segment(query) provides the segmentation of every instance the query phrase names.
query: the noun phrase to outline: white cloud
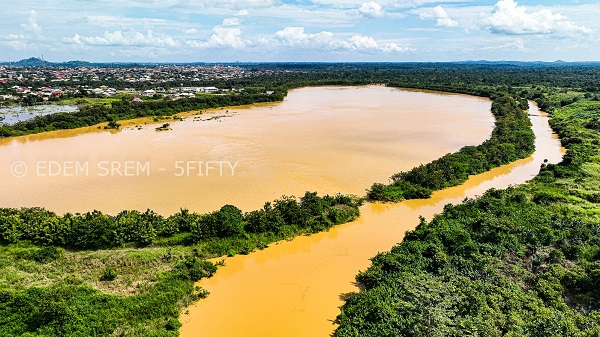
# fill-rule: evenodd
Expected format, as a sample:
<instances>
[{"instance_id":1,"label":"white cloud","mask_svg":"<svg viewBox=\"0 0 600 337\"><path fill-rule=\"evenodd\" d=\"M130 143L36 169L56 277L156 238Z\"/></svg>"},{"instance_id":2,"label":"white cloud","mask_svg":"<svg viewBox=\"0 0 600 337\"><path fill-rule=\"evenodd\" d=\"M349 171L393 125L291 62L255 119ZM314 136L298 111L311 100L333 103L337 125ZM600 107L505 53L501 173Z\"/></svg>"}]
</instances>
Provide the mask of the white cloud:
<instances>
[{"instance_id":1,"label":"white cloud","mask_svg":"<svg viewBox=\"0 0 600 337\"><path fill-rule=\"evenodd\" d=\"M194 35L198 33L198 30L195 28L191 28L187 29L184 29L183 32L188 35Z\"/></svg>"},{"instance_id":2,"label":"white cloud","mask_svg":"<svg viewBox=\"0 0 600 337\"><path fill-rule=\"evenodd\" d=\"M419 16L422 19L436 19L436 26L447 27L453 27L458 25L458 22L452 20L446 11L442 6L437 6L429 10L420 13Z\"/></svg>"},{"instance_id":3,"label":"white cloud","mask_svg":"<svg viewBox=\"0 0 600 337\"><path fill-rule=\"evenodd\" d=\"M226 18L225 20L224 18L222 25L225 26L237 26L241 24L241 20L238 18Z\"/></svg>"},{"instance_id":4,"label":"white cloud","mask_svg":"<svg viewBox=\"0 0 600 337\"><path fill-rule=\"evenodd\" d=\"M511 50L526 51L525 42L521 39L516 39L516 40L502 44L502 45L486 47L481 48L484 50Z\"/></svg>"},{"instance_id":5,"label":"white cloud","mask_svg":"<svg viewBox=\"0 0 600 337\"><path fill-rule=\"evenodd\" d=\"M387 52L402 52L415 51L415 49L407 46L406 47L402 47L398 45L395 43L386 43L381 49L382 51Z\"/></svg>"},{"instance_id":6,"label":"white cloud","mask_svg":"<svg viewBox=\"0 0 600 337\"><path fill-rule=\"evenodd\" d=\"M394 52L401 52L414 51L414 49L407 47L401 47L395 43L391 43L381 44L371 37L366 36L362 35L354 35L348 42L351 50L369 50L373 51Z\"/></svg>"},{"instance_id":7,"label":"white cloud","mask_svg":"<svg viewBox=\"0 0 600 337\"><path fill-rule=\"evenodd\" d=\"M236 14L235 12L235 16L242 17L248 16L249 15L249 11L245 9L241 9L243 10L239 10Z\"/></svg>"},{"instance_id":8,"label":"white cloud","mask_svg":"<svg viewBox=\"0 0 600 337\"><path fill-rule=\"evenodd\" d=\"M69 41L80 45L97 46L122 46L145 47L174 47L178 46L178 42L170 36L155 36L151 30L147 31L146 34L135 31L124 31L119 30L112 32L106 32L101 36L87 37L76 34Z\"/></svg>"},{"instance_id":9,"label":"white cloud","mask_svg":"<svg viewBox=\"0 0 600 337\"><path fill-rule=\"evenodd\" d=\"M242 37L242 33L240 28L228 28L221 26L216 26L213 30L214 33L209 39L206 46L209 47L225 47L242 48L246 46L247 42Z\"/></svg>"},{"instance_id":10,"label":"white cloud","mask_svg":"<svg viewBox=\"0 0 600 337\"><path fill-rule=\"evenodd\" d=\"M367 36L359 35L354 35L350 40L350 42L355 49L379 49L378 43L372 38Z\"/></svg>"},{"instance_id":11,"label":"white cloud","mask_svg":"<svg viewBox=\"0 0 600 337\"><path fill-rule=\"evenodd\" d=\"M362 15L366 17L376 18L383 17L385 14L380 4L374 1L363 3L362 3L361 7L357 11Z\"/></svg>"},{"instance_id":12,"label":"white cloud","mask_svg":"<svg viewBox=\"0 0 600 337\"><path fill-rule=\"evenodd\" d=\"M287 27L282 30L275 33L275 37L284 45L289 46L316 47L321 46L331 45L332 41L333 33L327 31L323 31L316 34L306 34L304 31L304 27Z\"/></svg>"},{"instance_id":13,"label":"white cloud","mask_svg":"<svg viewBox=\"0 0 600 337\"><path fill-rule=\"evenodd\" d=\"M424 6L429 4L442 3L463 3L468 1L462 0L378 0L378 3L387 7L394 8L415 8ZM312 0L313 3L328 6L339 8L350 8L358 6L364 3L364 0Z\"/></svg>"},{"instance_id":14,"label":"white cloud","mask_svg":"<svg viewBox=\"0 0 600 337\"><path fill-rule=\"evenodd\" d=\"M198 8L202 9L205 8L222 8L237 9L241 10L249 8L260 8L271 7L277 5L282 1L278 0L135 0L133 1L127 2L127 6L134 7L153 8L185 8L183 9Z\"/></svg>"},{"instance_id":15,"label":"white cloud","mask_svg":"<svg viewBox=\"0 0 600 337\"><path fill-rule=\"evenodd\" d=\"M20 34L11 34L7 35L0 35L0 41L7 41L24 40L26 37L24 35Z\"/></svg>"},{"instance_id":16,"label":"white cloud","mask_svg":"<svg viewBox=\"0 0 600 337\"><path fill-rule=\"evenodd\" d=\"M14 40L16 41L12 41L8 42L8 45L14 50L19 51L23 50L27 50L29 46L26 42L22 41Z\"/></svg>"},{"instance_id":17,"label":"white cloud","mask_svg":"<svg viewBox=\"0 0 600 337\"><path fill-rule=\"evenodd\" d=\"M585 35L592 32L589 28L578 26L576 24L560 14L555 14L549 9L543 9L533 12L528 12L526 7L520 6L513 0L500 0L496 4L491 14L483 17L483 27L493 33L510 35L533 34L554 34L558 36L568 36Z\"/></svg>"},{"instance_id":18,"label":"white cloud","mask_svg":"<svg viewBox=\"0 0 600 337\"><path fill-rule=\"evenodd\" d=\"M36 11L31 9L27 22L20 25L26 31L31 32L37 37L41 36L41 35L43 31L42 27L37 23L38 16Z\"/></svg>"},{"instance_id":19,"label":"white cloud","mask_svg":"<svg viewBox=\"0 0 600 337\"><path fill-rule=\"evenodd\" d=\"M369 51L398 52L406 52L414 49L406 47L401 47L394 43L387 43L383 44L378 42L373 38L365 35L357 34L347 39L336 38L334 34L328 31L324 31L314 34L306 34L303 27L286 27L286 28L274 34L275 40L264 37L260 39L259 43L267 44L272 47L278 43L285 46L300 48L322 49L332 51Z\"/></svg>"}]
</instances>

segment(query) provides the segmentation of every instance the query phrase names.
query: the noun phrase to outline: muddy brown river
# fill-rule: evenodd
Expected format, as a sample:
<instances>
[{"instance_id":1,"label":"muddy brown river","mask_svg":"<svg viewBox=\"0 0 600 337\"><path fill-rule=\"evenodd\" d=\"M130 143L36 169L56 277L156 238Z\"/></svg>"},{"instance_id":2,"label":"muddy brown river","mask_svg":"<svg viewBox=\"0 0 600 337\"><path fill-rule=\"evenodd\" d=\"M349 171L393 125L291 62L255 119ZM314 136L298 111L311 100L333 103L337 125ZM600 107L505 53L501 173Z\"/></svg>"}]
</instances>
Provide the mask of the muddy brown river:
<instances>
[{"instance_id":1,"label":"muddy brown river","mask_svg":"<svg viewBox=\"0 0 600 337\"><path fill-rule=\"evenodd\" d=\"M264 203L284 195L300 195L309 190L325 193L350 193L360 195L374 182L385 182L392 174L430 161L464 146L479 144L489 137L493 126L489 100L465 95L368 86L364 87L316 87L293 90L282 103L242 108L228 108L200 115L186 114L183 121L168 121L172 130L158 132L155 125L137 121L118 133L91 128L53 132L0 141L0 177L4 188L0 198L0 207L43 206L58 213L97 210L114 213L123 209L154 210L167 216L183 207L198 212L212 211L227 203L236 205L245 211L260 208ZM536 151L533 156L473 177L463 185L435 192L431 199L406 201L398 204L367 204L361 208L362 216L355 221L321 233L275 244L264 250L229 258L213 277L197 284L212 292L208 298L198 302L181 314L181 336L237 337L270 336L329 336L335 329L334 320L346 294L357 291L353 276L369 266L369 258L401 241L405 232L417 226L419 214L429 218L449 203L458 203L465 198L477 195L492 187L500 188L524 182L535 175L544 159L557 163L563 155L560 145L548 126L547 117L532 105L530 111L536 137Z\"/></svg>"},{"instance_id":2,"label":"muddy brown river","mask_svg":"<svg viewBox=\"0 0 600 337\"><path fill-rule=\"evenodd\" d=\"M368 204L361 208L362 214L358 220L335 228L329 231L276 244L262 251L254 252L247 256L237 256L226 259L226 266L219 269L215 276L197 283L211 292L207 299L201 300L187 310L179 319L184 324L180 331L182 337L203 336L215 337L304 336L330 336L336 328L335 319L346 295L358 291L354 278L358 271L366 269L370 265L369 258L380 252L388 250L403 239L405 231L413 229L418 223L418 216L422 215L429 219L449 203L460 203L464 198L479 195L490 188L502 188L527 181L534 176L545 159L552 163L559 163L564 152L558 140L549 127L546 115L531 104L530 112L536 139L536 150L533 156L472 177L463 185L435 192L432 198L425 200L412 200L394 204Z\"/></svg>"},{"instance_id":3,"label":"muddy brown river","mask_svg":"<svg viewBox=\"0 0 600 337\"><path fill-rule=\"evenodd\" d=\"M265 202L287 195L303 195L306 190L322 193L350 193L360 195L375 181L385 181L394 173L430 161L467 144L479 144L489 136L493 124L489 100L460 95L401 90L379 86L364 87L327 87L305 88L291 91L283 103L243 109L229 108L198 116L190 114L182 121L168 121L172 130L158 132L154 129L163 123L148 125L140 124L141 129L128 125L123 131L111 132L94 127L54 132L0 141L0 176L4 192L0 196L0 207L42 206L57 212L83 212L96 209L114 214L124 209L153 210L165 215L176 213L181 207L200 212L212 211L226 204L233 204L246 211L261 208Z\"/></svg>"}]
</instances>

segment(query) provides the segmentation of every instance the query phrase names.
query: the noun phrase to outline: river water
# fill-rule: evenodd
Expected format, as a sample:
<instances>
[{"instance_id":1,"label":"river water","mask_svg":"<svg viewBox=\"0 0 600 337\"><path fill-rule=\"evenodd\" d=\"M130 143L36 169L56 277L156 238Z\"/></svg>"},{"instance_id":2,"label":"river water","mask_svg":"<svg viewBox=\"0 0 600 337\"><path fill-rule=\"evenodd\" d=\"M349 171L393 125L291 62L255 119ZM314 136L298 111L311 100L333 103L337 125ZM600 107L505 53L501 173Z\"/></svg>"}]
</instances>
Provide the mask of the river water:
<instances>
[{"instance_id":1,"label":"river water","mask_svg":"<svg viewBox=\"0 0 600 337\"><path fill-rule=\"evenodd\" d=\"M468 144L479 144L488 137L493 126L489 100L461 95L395 89L379 86L363 87L326 87L304 88L291 91L283 103L246 108L228 108L197 116L189 113L183 121L161 121L158 125L146 125L138 121L139 128L126 122L122 132L108 131L94 127L45 133L12 139L0 140L0 176L4 193L0 193L0 207L40 206L58 212L84 212L96 209L114 214L124 209L153 210L165 215L177 212L181 207L200 212L212 211L226 204L233 204L246 211L261 208L265 202L287 195L303 195L306 190L332 194L340 192L362 195L374 181L386 182L392 174L432 160ZM157 132L154 128L168 122L172 130Z\"/></svg>"},{"instance_id":2,"label":"river water","mask_svg":"<svg viewBox=\"0 0 600 337\"><path fill-rule=\"evenodd\" d=\"M418 216L422 215L429 219L449 203L460 203L464 198L479 195L489 188L504 188L510 185L522 183L534 177L545 158L551 163L559 163L564 153L558 140L549 127L546 115L530 104L530 117L536 137L536 150L532 156L479 175L473 176L463 185L435 192L431 199L406 201L396 204L368 204L361 208L362 216L354 222L337 227L329 231L276 244L264 250L226 259L226 266L219 269L215 276L197 283L211 292L207 299L200 300L179 317L182 323L181 336L235 337L294 336L329 336L336 328L334 321L346 295L359 290L353 281L356 274L370 265L369 258L382 251L387 251L402 240L405 231L413 229L418 223Z\"/></svg>"},{"instance_id":3,"label":"river water","mask_svg":"<svg viewBox=\"0 0 600 337\"><path fill-rule=\"evenodd\" d=\"M0 124L12 125L21 121L26 121L33 118L61 112L65 112L69 113L79 111L78 107L74 105L67 105L46 104L42 105L39 105L27 107L28 106L13 106L0 108Z\"/></svg>"},{"instance_id":4,"label":"river water","mask_svg":"<svg viewBox=\"0 0 600 337\"><path fill-rule=\"evenodd\" d=\"M0 207L22 207L41 206L60 213L99 210L113 214L124 209L154 210L167 216L183 207L199 212L212 211L228 203L249 211L283 195L301 195L308 190L323 193L348 193L363 195L373 182L385 182L392 174L430 161L464 146L480 144L489 137L494 124L489 100L465 95L369 86L365 87L315 87L292 90L283 103L223 109L200 115L187 114L182 121L161 121L158 125L137 121L124 123L124 129L117 132L95 127L45 133L0 141L0 175L4 193L0 193ZM314 235L276 244L262 251L226 259L226 264L210 279L199 283L212 293L182 314L181 336L328 336L335 328L334 321L345 294L357 291L353 281L357 272L368 267L369 258L401 241L405 231L416 227L419 215L430 217L448 203L458 203L466 197L480 194L490 187L503 187L524 182L535 175L544 159L555 162L561 159L560 145L548 126L546 117L532 105L531 111L536 137L536 151L533 156L473 177L463 185L434 193L432 199L408 201L396 204L368 204L361 208L362 216L354 222ZM164 122L169 122L172 130L159 132L154 129Z\"/></svg>"}]
</instances>

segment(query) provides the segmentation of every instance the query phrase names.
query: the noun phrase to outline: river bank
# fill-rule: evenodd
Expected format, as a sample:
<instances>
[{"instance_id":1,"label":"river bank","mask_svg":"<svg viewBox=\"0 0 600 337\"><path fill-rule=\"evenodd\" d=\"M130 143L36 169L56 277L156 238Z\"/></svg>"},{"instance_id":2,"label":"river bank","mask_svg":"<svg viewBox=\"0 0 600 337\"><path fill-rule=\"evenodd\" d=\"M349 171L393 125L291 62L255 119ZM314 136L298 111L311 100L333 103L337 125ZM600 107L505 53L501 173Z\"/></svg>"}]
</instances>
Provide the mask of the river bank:
<instances>
[{"instance_id":1,"label":"river bank","mask_svg":"<svg viewBox=\"0 0 600 337\"><path fill-rule=\"evenodd\" d=\"M361 217L354 222L334 228L329 231L281 243L250 255L229 258L212 278L203 280L197 284L212 292L208 298L198 302L188 309L189 314L183 313L180 319L182 323L181 336L194 336L201 332L206 336L327 336L335 330L335 319L346 295L358 291L353 279L358 270L364 270L369 264L369 258L382 251L386 251L402 240L405 231L412 229L419 223L418 217L422 215L429 219L449 203L459 203L466 197L473 197L481 194L490 188L502 188L527 181L535 176L545 159L554 164L560 161L564 152L548 124L548 116L532 104L529 112L536 138L536 150L532 156L472 177L463 185L434 192L431 199L405 201L397 204L367 204L361 208Z\"/></svg>"}]
</instances>

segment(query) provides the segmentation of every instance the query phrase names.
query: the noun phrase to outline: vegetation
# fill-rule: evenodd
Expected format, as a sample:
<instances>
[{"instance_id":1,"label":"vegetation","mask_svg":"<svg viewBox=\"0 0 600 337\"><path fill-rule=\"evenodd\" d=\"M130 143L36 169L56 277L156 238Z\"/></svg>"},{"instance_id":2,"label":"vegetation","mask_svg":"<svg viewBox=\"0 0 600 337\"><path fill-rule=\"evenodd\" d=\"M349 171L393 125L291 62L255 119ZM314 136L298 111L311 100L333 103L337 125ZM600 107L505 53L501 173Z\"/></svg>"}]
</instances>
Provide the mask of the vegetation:
<instances>
[{"instance_id":1,"label":"vegetation","mask_svg":"<svg viewBox=\"0 0 600 337\"><path fill-rule=\"evenodd\" d=\"M165 123L161 126L154 129L157 131L162 131L171 130L170 125L170 123Z\"/></svg>"},{"instance_id":2,"label":"vegetation","mask_svg":"<svg viewBox=\"0 0 600 337\"><path fill-rule=\"evenodd\" d=\"M442 213L428 223L423 219L416 229L407 233L402 243L394 247L391 252L380 254L372 259L372 266L356 277L365 290L348 298L339 317L340 324L335 336L461 336L468 335L491 336L597 336L600 332L600 294L598 287L600 280L600 154L600 134L596 124L600 110L600 102L578 102L552 112L552 126L559 134L568 151L560 165L543 165L539 175L528 184L503 190L490 190L478 199L471 199L458 206L447 205Z\"/></svg>"},{"instance_id":3,"label":"vegetation","mask_svg":"<svg viewBox=\"0 0 600 337\"><path fill-rule=\"evenodd\" d=\"M479 146L467 147L416 169L394 175L392 185L374 185L368 195L374 199L393 200L428 196L432 190L459 183L470 175L531 153L532 138L523 111L523 100L534 99L541 108L552 113L552 125L569 151L560 165L544 165L538 177L526 185L501 191L493 189L481 197L457 206L446 206L444 213L408 233L403 243L373 259L373 266L356 277L366 290L349 298L340 315L337 336L417 336L476 335L549 336L553 335L592 336L600 334L598 282L600 250L599 226L600 164L598 155L599 129L600 67L591 65L481 64L265 64L251 67L286 70L272 75L209 82L222 88L246 87L244 94L201 96L176 101L156 100L132 103L125 99L84 106L79 113L49 115L11 126L0 126L0 137L79 127L138 117L156 117L157 121L178 112L283 99L288 89L309 85L354 85L381 83L391 86L439 90L491 97L497 125L490 140ZM167 218L152 212L124 211L112 217L98 211L60 216L40 208L0 209L0 336L178 336L180 310L208 292L193 286L193 282L213 274L217 267L204 259L259 250L276 241L323 230L358 217L361 199L342 195L321 197L307 192L301 199L284 197L248 214L229 204L210 214L198 214L183 210ZM265 88L275 88L274 95L263 95Z\"/></svg>"},{"instance_id":4,"label":"vegetation","mask_svg":"<svg viewBox=\"0 0 600 337\"><path fill-rule=\"evenodd\" d=\"M496 119L495 126L491 137L482 144L477 146L464 146L459 152L446 155L427 164L418 166L406 172L401 172L392 176L393 182L389 185L375 183L367 193L368 199L383 201L398 201L406 199L426 198L431 196L432 191L458 185L466 181L470 175L481 173L501 165L529 156L534 151L534 135L530 128L531 124L526 114L523 110L528 108L527 101L521 102L505 94L497 96L493 101L491 110Z\"/></svg>"},{"instance_id":5,"label":"vegetation","mask_svg":"<svg viewBox=\"0 0 600 337\"><path fill-rule=\"evenodd\" d=\"M0 239L3 243L0 258L0 336L84 336L101 335L148 336L177 336L178 320L181 309L208 294L205 290L193 287L194 282L215 272L217 266L204 259L212 257L242 253L264 248L270 243L298 235L317 232L357 218L362 199L352 196L340 195L319 197L315 192L307 192L302 198L283 197L271 203L266 203L263 209L245 213L231 205L225 205L220 210L207 214L198 214L184 210L165 218L149 210L143 213L135 211L124 211L115 216L106 215L98 211L60 216L40 208L0 209ZM87 251L79 249L103 249L120 248L120 250ZM128 247L148 247L141 253ZM144 282L132 281L141 279L134 273L142 273ZM106 266L97 271L98 264Z\"/></svg>"},{"instance_id":6,"label":"vegetation","mask_svg":"<svg viewBox=\"0 0 600 337\"><path fill-rule=\"evenodd\" d=\"M70 129L94 125L105 122L111 122L112 127L116 126L116 121L137 118L157 116L170 116L182 112L229 106L245 105L255 103L281 101L284 96L285 92L277 92L270 95L259 93L240 93L224 95L204 95L194 98L175 100L158 100L139 102L132 102L128 100L114 101L109 104L98 104L81 106L79 112L50 114L36 117L30 120L19 122L13 125L0 125L0 138L17 136L49 131L65 129Z\"/></svg>"}]
</instances>

